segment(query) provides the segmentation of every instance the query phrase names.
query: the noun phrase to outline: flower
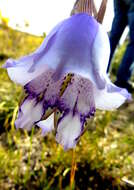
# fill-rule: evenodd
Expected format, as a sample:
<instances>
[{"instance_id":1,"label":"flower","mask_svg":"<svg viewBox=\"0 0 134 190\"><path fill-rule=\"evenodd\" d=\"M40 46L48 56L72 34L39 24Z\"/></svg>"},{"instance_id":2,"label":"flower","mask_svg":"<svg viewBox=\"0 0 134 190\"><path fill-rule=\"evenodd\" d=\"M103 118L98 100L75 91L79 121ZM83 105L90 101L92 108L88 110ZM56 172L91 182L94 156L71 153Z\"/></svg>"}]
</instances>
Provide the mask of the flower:
<instances>
[{"instance_id":1,"label":"flower","mask_svg":"<svg viewBox=\"0 0 134 190\"><path fill-rule=\"evenodd\" d=\"M18 60L8 59L3 67L6 68L11 79L15 82L23 85L27 95L20 108L17 119L15 123L17 128L22 128L30 130L34 124L42 128L42 134L46 134L55 128L56 132L56 138L57 142L64 146L64 150L75 147L76 143L83 132L85 127L87 118L94 116L96 108L103 110L112 110L117 108L127 100L131 98L130 94L125 89L119 88L111 82L106 73L110 50L108 37L101 24L100 24L91 16L85 13L79 13L81 14L76 14L58 24L45 39L41 46L36 51L29 55L21 58Z\"/></svg>"}]
</instances>

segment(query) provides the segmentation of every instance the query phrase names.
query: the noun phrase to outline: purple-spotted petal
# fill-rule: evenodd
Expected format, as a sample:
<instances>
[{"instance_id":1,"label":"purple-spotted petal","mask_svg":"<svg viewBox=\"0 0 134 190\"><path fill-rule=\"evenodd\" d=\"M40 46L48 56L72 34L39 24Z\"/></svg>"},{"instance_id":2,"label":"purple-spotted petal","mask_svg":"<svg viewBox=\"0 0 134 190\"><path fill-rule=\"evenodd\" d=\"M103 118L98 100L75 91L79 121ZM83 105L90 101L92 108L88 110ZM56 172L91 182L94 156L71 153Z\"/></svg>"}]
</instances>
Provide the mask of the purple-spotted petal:
<instances>
[{"instance_id":1,"label":"purple-spotted petal","mask_svg":"<svg viewBox=\"0 0 134 190\"><path fill-rule=\"evenodd\" d=\"M61 83L62 85L63 79L61 79L55 82L52 77L54 72L51 68L51 71L50 69L46 72L45 72L25 85L25 87L24 87L27 93L34 96L42 98L44 102L44 106L46 107L47 106L46 103L50 105L47 105L51 107L51 108L56 106L56 104L60 95Z\"/></svg>"},{"instance_id":2,"label":"purple-spotted petal","mask_svg":"<svg viewBox=\"0 0 134 190\"><path fill-rule=\"evenodd\" d=\"M42 129L42 134L44 137L47 133L52 131L53 129L54 131L54 114L53 114L50 116L45 120L39 121L41 122L36 123L36 125Z\"/></svg>"},{"instance_id":3,"label":"purple-spotted petal","mask_svg":"<svg viewBox=\"0 0 134 190\"><path fill-rule=\"evenodd\" d=\"M84 129L84 123L87 117L93 116L95 112L95 106L93 92L93 85L89 80L75 74L72 78L70 85L69 84L67 88L60 99L59 100L58 105L60 110L64 111L64 113L58 121L58 125L56 139L64 148L66 150L75 147L76 144L78 139L81 135Z\"/></svg>"},{"instance_id":4,"label":"purple-spotted petal","mask_svg":"<svg viewBox=\"0 0 134 190\"><path fill-rule=\"evenodd\" d=\"M43 112L43 106L42 102L37 102L36 99L35 99L28 97L23 103L20 108L19 111L18 116L15 122L16 128L21 128L29 130L31 130L32 127L35 123L36 122L40 120L42 116Z\"/></svg>"},{"instance_id":5,"label":"purple-spotted petal","mask_svg":"<svg viewBox=\"0 0 134 190\"><path fill-rule=\"evenodd\" d=\"M55 82L52 77L54 73L54 70L50 69L48 70L32 80L24 86L25 90L30 94L30 93L36 95L41 94L39 93L44 92L50 88L53 88L53 92L54 91L58 89L59 91L60 86L59 82ZM53 87L55 86L56 88Z\"/></svg>"},{"instance_id":6,"label":"purple-spotted petal","mask_svg":"<svg viewBox=\"0 0 134 190\"><path fill-rule=\"evenodd\" d=\"M82 131L81 126L80 120L78 116L72 116L72 114L67 114L60 122L57 129L56 140L57 142L63 146L65 150L67 150L71 148L74 148L76 146L77 140L77 139L80 135Z\"/></svg>"},{"instance_id":7,"label":"purple-spotted petal","mask_svg":"<svg viewBox=\"0 0 134 190\"><path fill-rule=\"evenodd\" d=\"M74 114L76 113L79 115L88 116L90 115L90 111L93 112L90 110L95 110L95 106L93 92L93 84L87 79L77 75L76 75L72 78L71 83L67 88L62 96L59 101L59 109L66 110L64 111L68 110Z\"/></svg>"}]
</instances>

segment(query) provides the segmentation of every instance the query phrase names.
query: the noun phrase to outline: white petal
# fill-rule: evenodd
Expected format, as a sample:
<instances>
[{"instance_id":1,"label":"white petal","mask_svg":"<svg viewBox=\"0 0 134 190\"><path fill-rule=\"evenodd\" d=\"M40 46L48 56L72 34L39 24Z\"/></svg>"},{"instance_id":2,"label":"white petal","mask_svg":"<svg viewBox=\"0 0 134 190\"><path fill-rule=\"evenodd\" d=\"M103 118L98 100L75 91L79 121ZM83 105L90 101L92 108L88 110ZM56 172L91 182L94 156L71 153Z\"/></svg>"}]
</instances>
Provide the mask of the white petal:
<instances>
[{"instance_id":1,"label":"white petal","mask_svg":"<svg viewBox=\"0 0 134 190\"><path fill-rule=\"evenodd\" d=\"M122 92L116 91L118 92L111 92L111 93L107 91L107 88L103 89L105 90L100 90L95 87L94 88L94 96L96 109L97 108L101 110L113 110L117 108L123 104L127 99L127 97L122 94L126 94L127 93L123 88Z\"/></svg>"},{"instance_id":2,"label":"white petal","mask_svg":"<svg viewBox=\"0 0 134 190\"><path fill-rule=\"evenodd\" d=\"M28 130L32 130L31 129L34 123L40 120L43 113L43 106L41 102L39 103L37 103L35 99L26 99L22 105L19 112L18 117L15 122L16 127L19 128L23 128Z\"/></svg>"},{"instance_id":3,"label":"white petal","mask_svg":"<svg viewBox=\"0 0 134 190\"><path fill-rule=\"evenodd\" d=\"M49 132L52 132L50 131L54 130L54 114L50 115L46 120L43 120L37 123L36 125L42 129L42 134L45 135Z\"/></svg>"},{"instance_id":4,"label":"white petal","mask_svg":"<svg viewBox=\"0 0 134 190\"><path fill-rule=\"evenodd\" d=\"M100 23L99 25L99 29L94 42L92 50L92 62L94 65L95 70L99 71L101 74L105 74L106 72L109 59L110 51L110 46L109 39L107 33L104 29L102 25Z\"/></svg>"},{"instance_id":5,"label":"white petal","mask_svg":"<svg viewBox=\"0 0 134 190\"><path fill-rule=\"evenodd\" d=\"M57 142L61 144L61 146L62 144L65 150L72 148L74 148L76 144L77 141L75 140L80 136L81 132L81 127L80 118L79 120L78 116L72 116L71 112L70 114L69 114L63 118L62 122L61 120L58 126L56 137Z\"/></svg>"},{"instance_id":6,"label":"white petal","mask_svg":"<svg viewBox=\"0 0 134 190\"><path fill-rule=\"evenodd\" d=\"M98 24L98 32L95 38L91 52L91 61L92 65L91 66L91 70L92 72L90 73L91 77L91 81L100 89L104 89L106 84L106 78L105 80L107 66L108 64L110 52L110 48L109 39L107 34L104 30L102 26L103 25Z\"/></svg>"},{"instance_id":7,"label":"white petal","mask_svg":"<svg viewBox=\"0 0 134 190\"><path fill-rule=\"evenodd\" d=\"M48 69L48 67L46 64L43 68L43 69L40 67L33 72L30 73L29 70L33 63L33 56L28 56L30 57L26 57L28 58L24 60L20 60L16 61L12 60L13 64L17 64L17 66L9 67L7 68L8 74L11 80L15 82L24 86L27 83L38 76L43 72L41 71L44 71Z\"/></svg>"},{"instance_id":8,"label":"white petal","mask_svg":"<svg viewBox=\"0 0 134 190\"><path fill-rule=\"evenodd\" d=\"M95 66L95 70L99 72L99 74L105 81L105 88L101 90L99 90L95 85L94 88L94 96L96 108L103 110L112 110L117 108L125 102L127 98L127 96L129 96L127 92L122 89L122 91L119 89L112 91L114 92L109 92L108 89L108 87L113 85L110 81L110 80L106 74L107 67L109 59L110 49L108 36L101 25L99 25L99 31L94 42L92 53L93 53L92 62L93 62Z\"/></svg>"},{"instance_id":9,"label":"white petal","mask_svg":"<svg viewBox=\"0 0 134 190\"><path fill-rule=\"evenodd\" d=\"M57 25L44 40L41 46L33 53L27 56L23 57L18 60L8 59L4 66L3 67L3 68L7 68L8 74L11 79L12 80L17 83L23 85L24 85L41 74L47 70L48 70L49 66L48 64L49 62L49 58L51 57L47 56L46 58L42 57L38 62L36 68L36 63L34 63L35 55L37 58L38 54L42 53L51 39L58 29L60 27L61 23ZM34 65L35 67L34 71L30 72L29 73L30 68ZM55 57L54 60L56 59ZM52 64L52 61L51 62Z\"/></svg>"}]
</instances>

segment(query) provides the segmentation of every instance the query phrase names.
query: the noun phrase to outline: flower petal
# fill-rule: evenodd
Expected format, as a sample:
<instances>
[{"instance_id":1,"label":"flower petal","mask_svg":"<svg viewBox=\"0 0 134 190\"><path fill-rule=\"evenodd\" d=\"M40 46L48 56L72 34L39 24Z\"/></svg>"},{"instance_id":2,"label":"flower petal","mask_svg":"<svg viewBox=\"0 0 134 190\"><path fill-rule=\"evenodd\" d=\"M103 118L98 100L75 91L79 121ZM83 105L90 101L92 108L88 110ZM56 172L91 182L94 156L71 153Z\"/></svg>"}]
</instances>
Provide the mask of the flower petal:
<instances>
[{"instance_id":1,"label":"flower petal","mask_svg":"<svg viewBox=\"0 0 134 190\"><path fill-rule=\"evenodd\" d=\"M104 29L102 25L100 24L98 24L98 32L94 41L92 48L92 62L94 66L94 70L97 71L98 71L102 74L106 73L108 62L109 61L110 49L109 39L107 33Z\"/></svg>"},{"instance_id":2,"label":"flower petal","mask_svg":"<svg viewBox=\"0 0 134 190\"><path fill-rule=\"evenodd\" d=\"M117 86L110 82L109 83L108 85L107 83L107 90L109 93L116 92L120 93L120 94L126 98L126 100L131 101L132 99L132 95L129 93L128 92L125 88L121 88Z\"/></svg>"},{"instance_id":3,"label":"flower petal","mask_svg":"<svg viewBox=\"0 0 134 190\"><path fill-rule=\"evenodd\" d=\"M78 74L83 77L87 78L99 88L101 89L105 88L106 81L105 78L106 69L108 62L110 50L110 47L107 33L105 32L100 24L96 22L96 20L92 17L86 14L77 14L68 19L63 23L62 28L60 28L58 32L54 43L49 53L54 54L51 56L55 56L54 53L59 56L59 61L55 67L56 71L55 76L55 80L58 80L61 76L63 74L71 72L72 73Z\"/></svg>"},{"instance_id":4,"label":"flower petal","mask_svg":"<svg viewBox=\"0 0 134 190\"><path fill-rule=\"evenodd\" d=\"M52 131L53 129L54 131L54 114L53 114L50 116L45 120L39 121L41 122L36 123L36 125L42 129L42 134L43 136L47 134L47 133Z\"/></svg>"},{"instance_id":5,"label":"flower petal","mask_svg":"<svg viewBox=\"0 0 134 190\"><path fill-rule=\"evenodd\" d=\"M13 81L22 85L24 85L41 74L49 68L48 61L48 59L42 59L43 55L49 50L55 38L56 33L59 28L61 25L61 23L55 27L45 39L41 46L33 53L27 56L25 56L21 58L18 60L8 59L4 65L3 64L3 68L7 68L8 73L10 77Z\"/></svg>"},{"instance_id":6,"label":"flower petal","mask_svg":"<svg viewBox=\"0 0 134 190\"><path fill-rule=\"evenodd\" d=\"M16 118L15 124L17 128L22 128L24 129L31 130L32 127L35 123L36 122L40 120L42 116L43 112L43 106L42 102L37 102L36 99L34 99L30 97L28 97L23 103L20 108L17 119Z\"/></svg>"},{"instance_id":7,"label":"flower petal","mask_svg":"<svg viewBox=\"0 0 134 190\"><path fill-rule=\"evenodd\" d=\"M94 40L98 31L98 25L99 25L95 19L87 14L83 13L81 14L77 14L71 17L64 22L58 32L54 43L51 49L48 54L51 54L51 57L56 57L56 55L59 59L59 63L58 61L55 66L57 76L58 79L62 74L69 73L75 73L80 75L89 79L91 79L92 73L91 51Z\"/></svg>"},{"instance_id":8,"label":"flower petal","mask_svg":"<svg viewBox=\"0 0 134 190\"><path fill-rule=\"evenodd\" d=\"M60 95L60 91L63 80L64 79L60 79L60 80L55 82L52 77L54 72L51 68L51 71L50 69L46 72L45 72L25 85L25 87L24 87L27 93L31 95L41 97L39 98L43 99L45 105L47 102L51 108L55 106L56 106L56 102L57 102Z\"/></svg>"},{"instance_id":9,"label":"flower petal","mask_svg":"<svg viewBox=\"0 0 134 190\"><path fill-rule=\"evenodd\" d=\"M92 111L95 110L95 106L93 92L93 85L89 80L78 75L74 75L74 76L71 81L71 83L67 88L63 94L59 101L59 109L64 110L64 111L68 110L74 114L77 113L78 115L89 116L90 116L90 112L94 113Z\"/></svg>"},{"instance_id":10,"label":"flower petal","mask_svg":"<svg viewBox=\"0 0 134 190\"><path fill-rule=\"evenodd\" d=\"M123 104L126 100L130 100L130 96L132 96L124 89L123 89L116 87L112 84L108 83L110 84L107 84L105 89L101 90L97 89L94 85L94 96L96 108L103 110L112 110L117 108ZM110 89L111 87L111 91Z\"/></svg>"},{"instance_id":11,"label":"flower petal","mask_svg":"<svg viewBox=\"0 0 134 190\"><path fill-rule=\"evenodd\" d=\"M58 143L59 143L63 146L65 150L72 148L74 148L77 142L77 138L80 136L81 132L82 129L81 128L80 118L79 120L78 116L72 116L71 114L67 114L60 122L57 129L56 139Z\"/></svg>"},{"instance_id":12,"label":"flower petal","mask_svg":"<svg viewBox=\"0 0 134 190\"><path fill-rule=\"evenodd\" d=\"M92 64L92 82L100 89L104 89L106 84L106 80L107 76L106 75L106 71L108 63L110 53L110 49L109 40L107 33L104 30L102 26L103 25L98 24L98 32L94 41L91 52L92 52L91 60Z\"/></svg>"},{"instance_id":13,"label":"flower petal","mask_svg":"<svg viewBox=\"0 0 134 190\"><path fill-rule=\"evenodd\" d=\"M35 78L25 85L24 88L25 89L27 93L31 94L38 95L42 92L46 91L48 88L49 87L52 85L53 85L54 81L53 82L52 76L54 72L52 69L50 69L48 70Z\"/></svg>"},{"instance_id":14,"label":"flower petal","mask_svg":"<svg viewBox=\"0 0 134 190\"><path fill-rule=\"evenodd\" d=\"M101 32L100 25L94 18L85 13L81 13L73 16L65 20L54 29L48 36L44 41L42 45L32 54L21 59L17 61L11 60L13 59L8 60L5 66L8 70L9 75L14 81L24 85L44 72L49 69L53 69L56 71L54 75L55 80L57 80L63 75L69 73L73 73L78 74L86 78L87 78L100 88L105 88L105 79L100 71L104 63L99 64L95 61L99 51L99 59L102 57L100 57L106 46L103 45L105 41L103 38L106 34L104 36L104 32ZM98 45L102 48L97 49Z\"/></svg>"}]
</instances>

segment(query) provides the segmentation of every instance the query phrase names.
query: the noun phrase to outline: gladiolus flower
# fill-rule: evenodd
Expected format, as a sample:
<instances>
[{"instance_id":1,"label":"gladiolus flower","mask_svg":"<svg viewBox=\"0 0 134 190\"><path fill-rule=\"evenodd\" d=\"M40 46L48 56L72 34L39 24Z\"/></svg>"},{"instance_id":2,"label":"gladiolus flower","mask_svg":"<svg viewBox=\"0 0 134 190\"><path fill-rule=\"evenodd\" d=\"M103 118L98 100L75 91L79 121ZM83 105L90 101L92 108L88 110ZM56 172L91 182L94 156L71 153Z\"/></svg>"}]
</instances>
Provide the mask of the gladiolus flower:
<instances>
[{"instance_id":1,"label":"gladiolus flower","mask_svg":"<svg viewBox=\"0 0 134 190\"><path fill-rule=\"evenodd\" d=\"M15 82L23 85L28 95L22 104L19 110L18 117L15 123L17 128L22 128L30 130L35 124L41 128L44 135L54 129L54 122L55 124L57 142L64 146L64 149L74 148L78 140L84 130L86 119L94 116L96 109L105 110L112 110L117 108L127 100L131 98L129 93L125 89L119 88L111 82L106 73L110 50L108 37L101 24L100 24L91 16L85 13L79 13L63 21L55 27L45 39L41 46L36 51L29 55L21 58L18 60L9 59L3 67L6 68L11 79ZM57 122L54 116L57 112L57 109L60 113Z\"/></svg>"}]
</instances>

